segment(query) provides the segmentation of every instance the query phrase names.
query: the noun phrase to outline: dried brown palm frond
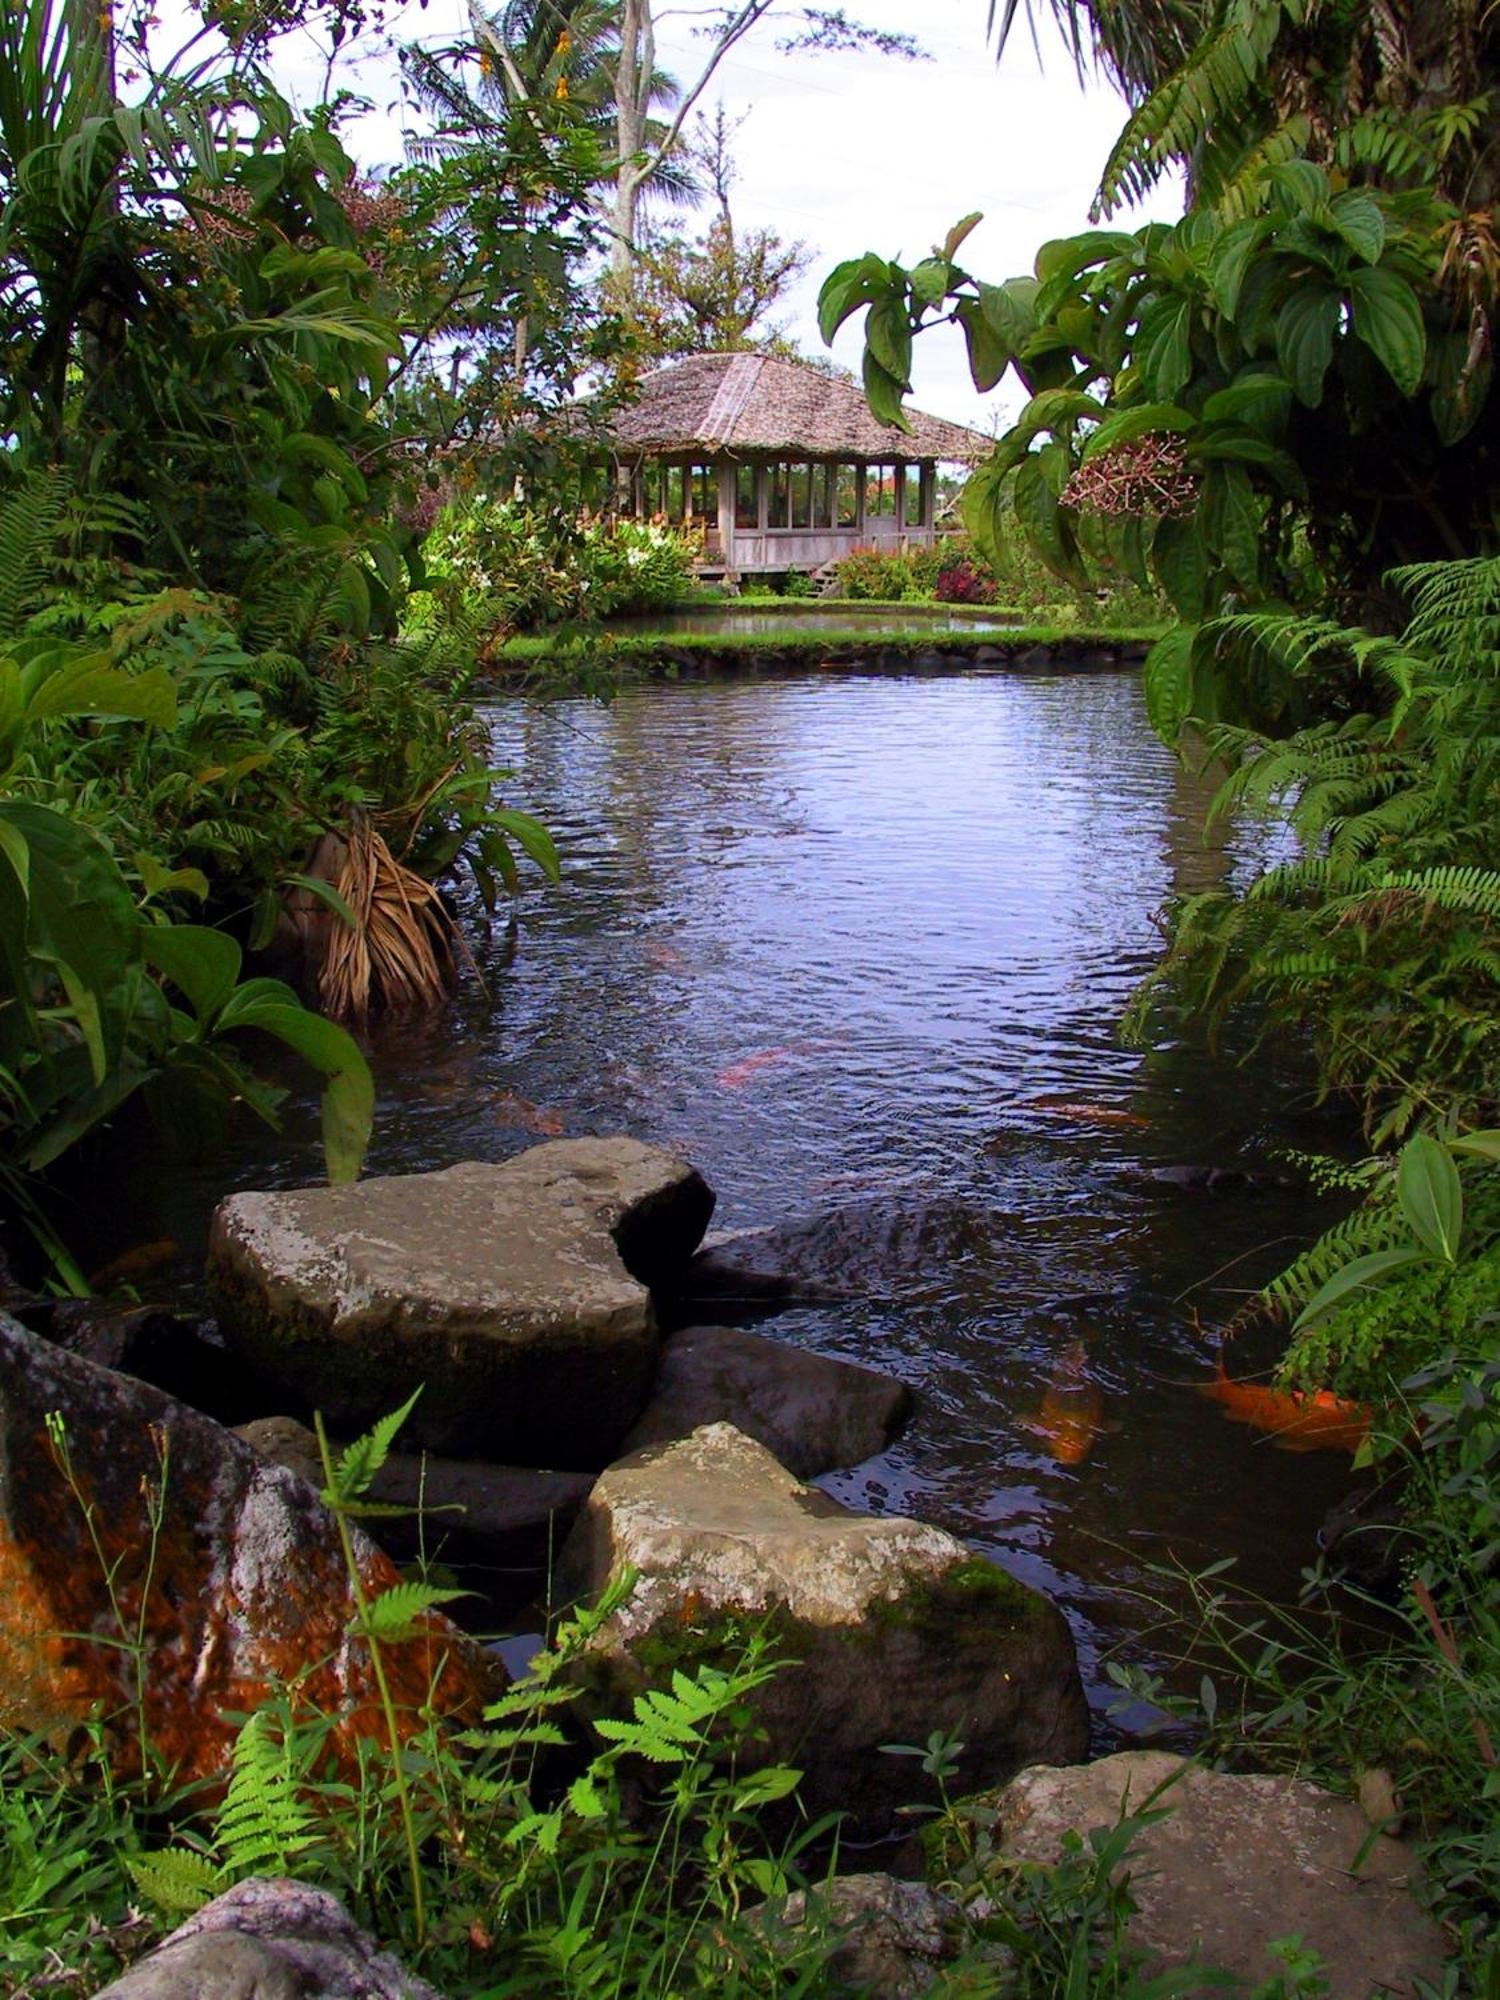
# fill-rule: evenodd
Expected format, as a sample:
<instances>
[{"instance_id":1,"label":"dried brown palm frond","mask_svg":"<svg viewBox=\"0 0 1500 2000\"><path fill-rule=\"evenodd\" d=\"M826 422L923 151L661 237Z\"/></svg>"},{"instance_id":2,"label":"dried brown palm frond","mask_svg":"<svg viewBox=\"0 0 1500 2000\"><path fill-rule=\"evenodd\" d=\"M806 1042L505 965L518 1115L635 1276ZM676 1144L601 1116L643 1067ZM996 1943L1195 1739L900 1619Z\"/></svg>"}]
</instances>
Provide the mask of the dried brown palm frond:
<instances>
[{"instance_id":1,"label":"dried brown palm frond","mask_svg":"<svg viewBox=\"0 0 1500 2000\"><path fill-rule=\"evenodd\" d=\"M381 834L362 816L357 816L343 835L327 837L319 852L324 871L354 921L335 919L328 924L317 984L320 1006L331 1018L363 1024L372 1012L399 1013L430 1007L443 999L455 980L454 953L456 934L435 887L395 858Z\"/></svg>"}]
</instances>

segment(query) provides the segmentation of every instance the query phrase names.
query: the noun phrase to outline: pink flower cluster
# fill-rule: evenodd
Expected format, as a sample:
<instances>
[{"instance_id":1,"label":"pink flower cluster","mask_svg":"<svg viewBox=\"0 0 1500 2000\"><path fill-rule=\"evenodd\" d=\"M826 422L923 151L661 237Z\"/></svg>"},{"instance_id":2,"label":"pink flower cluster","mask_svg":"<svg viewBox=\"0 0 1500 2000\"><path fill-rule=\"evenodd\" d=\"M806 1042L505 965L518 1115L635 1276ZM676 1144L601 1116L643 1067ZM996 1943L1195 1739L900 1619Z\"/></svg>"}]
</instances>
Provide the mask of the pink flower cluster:
<instances>
[{"instance_id":1,"label":"pink flower cluster","mask_svg":"<svg viewBox=\"0 0 1500 2000\"><path fill-rule=\"evenodd\" d=\"M1075 469L1060 496L1064 505L1105 515L1149 514L1154 515L1180 515L1191 511L1198 502L1198 477L1185 461L1183 446L1179 438L1153 433L1109 448Z\"/></svg>"}]
</instances>

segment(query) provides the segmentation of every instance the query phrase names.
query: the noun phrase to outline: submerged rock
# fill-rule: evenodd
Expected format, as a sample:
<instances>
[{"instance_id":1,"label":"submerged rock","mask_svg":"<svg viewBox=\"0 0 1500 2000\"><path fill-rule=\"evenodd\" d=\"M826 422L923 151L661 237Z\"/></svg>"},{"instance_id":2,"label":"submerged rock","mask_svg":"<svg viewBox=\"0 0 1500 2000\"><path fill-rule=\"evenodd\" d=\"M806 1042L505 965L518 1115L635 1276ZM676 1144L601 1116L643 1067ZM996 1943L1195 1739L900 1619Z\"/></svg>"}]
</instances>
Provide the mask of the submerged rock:
<instances>
[{"instance_id":1,"label":"submerged rock","mask_svg":"<svg viewBox=\"0 0 1500 2000\"><path fill-rule=\"evenodd\" d=\"M993 1799L996 1844L1005 1856L1049 1863L1058 1857L1066 1831L1115 1826L1122 1813L1167 1808L1167 1815L1142 1829L1125 1864L1137 1908L1129 1937L1161 1968L1203 1961L1257 1985L1276 1969L1265 1953L1269 1943L1295 1934L1325 1958L1331 2000L1368 2000L1371 1993L1413 1994L1417 1978L1435 1979L1442 1956L1440 1936L1410 1894L1415 1858L1401 1843L1373 1833L1358 1805L1294 1777L1220 1774L1165 1753L1137 1751L1066 1769L1039 1766L1024 1771Z\"/></svg>"},{"instance_id":2,"label":"submerged rock","mask_svg":"<svg viewBox=\"0 0 1500 2000\"><path fill-rule=\"evenodd\" d=\"M60 1350L0 1314L0 1725L59 1738L96 1719L120 1768L138 1765L142 1724L157 1755L184 1780L223 1769L243 1714L293 1682L308 1709L336 1718L335 1743L348 1750L356 1736L384 1735L368 1648L349 1634L356 1605L335 1519L301 1478L264 1460L233 1434L154 1389ZM497 1664L437 1613L424 1613L415 1637L383 1644L384 1665L397 1707L410 1724L431 1703L445 1717L473 1716L501 1683ZM401 1581L391 1561L354 1528L355 1555L364 1592L376 1596Z\"/></svg>"},{"instance_id":3,"label":"submerged rock","mask_svg":"<svg viewBox=\"0 0 1500 2000\"><path fill-rule=\"evenodd\" d=\"M766 1627L783 1654L794 1661L753 1697L759 1761L794 1764L806 1773L801 1795L811 1811L845 1811L847 1832L879 1837L893 1829L898 1809L927 1788L913 1760L881 1754L882 1744L923 1742L934 1729L963 1738L960 1766L965 1783L997 1778L1036 1758L1075 1758L1087 1748L1088 1720L1071 1637L1056 1607L939 1529L900 1518L856 1515L794 1478L762 1447L722 1422L670 1444L637 1452L601 1476L564 1551L559 1582L565 1594L590 1599L628 1568L638 1575L634 1592L591 1642L590 1678L605 1697L618 1700L678 1663L738 1656L751 1632Z\"/></svg>"},{"instance_id":4,"label":"submerged rock","mask_svg":"<svg viewBox=\"0 0 1500 2000\"><path fill-rule=\"evenodd\" d=\"M712 1213L713 1193L690 1164L635 1140L620 1138L552 1141L498 1165L468 1163L439 1172L283 1193L241 1194L221 1204L212 1224L209 1268L225 1336L238 1353L340 1429L357 1432L422 1386L406 1436L445 1455L585 1469L605 1463L643 1406L659 1338L647 1288L687 1261Z\"/></svg>"},{"instance_id":5,"label":"submerged rock","mask_svg":"<svg viewBox=\"0 0 1500 2000\"><path fill-rule=\"evenodd\" d=\"M593 1484L593 1474L501 1465L392 1451L370 1484L369 1499L410 1511L369 1521L371 1537L405 1557L421 1543L435 1559L485 1564L538 1563L575 1518ZM238 1434L264 1457L289 1467L320 1490L324 1481L315 1433L291 1418L260 1419L240 1427Z\"/></svg>"},{"instance_id":6,"label":"submerged rock","mask_svg":"<svg viewBox=\"0 0 1500 2000\"><path fill-rule=\"evenodd\" d=\"M795 1222L728 1234L704 1246L669 1289L676 1323L709 1307L718 1315L762 1312L793 1302L824 1302L906 1292L935 1277L947 1282L955 1262L992 1253L1001 1219L955 1200L877 1196Z\"/></svg>"},{"instance_id":7,"label":"submerged rock","mask_svg":"<svg viewBox=\"0 0 1500 2000\"><path fill-rule=\"evenodd\" d=\"M683 1328L665 1342L648 1406L624 1442L625 1452L683 1437L707 1423L726 1422L765 1447L792 1473L803 1479L858 1464L884 1449L909 1413L912 1397L905 1385L878 1372L732 1327Z\"/></svg>"},{"instance_id":8,"label":"submerged rock","mask_svg":"<svg viewBox=\"0 0 1500 2000\"><path fill-rule=\"evenodd\" d=\"M151 1953L99 1994L96 2000L442 2000L437 1991L375 1945L331 1894L303 1883L279 1878L256 1878L241 1883L194 1914Z\"/></svg>"}]
</instances>

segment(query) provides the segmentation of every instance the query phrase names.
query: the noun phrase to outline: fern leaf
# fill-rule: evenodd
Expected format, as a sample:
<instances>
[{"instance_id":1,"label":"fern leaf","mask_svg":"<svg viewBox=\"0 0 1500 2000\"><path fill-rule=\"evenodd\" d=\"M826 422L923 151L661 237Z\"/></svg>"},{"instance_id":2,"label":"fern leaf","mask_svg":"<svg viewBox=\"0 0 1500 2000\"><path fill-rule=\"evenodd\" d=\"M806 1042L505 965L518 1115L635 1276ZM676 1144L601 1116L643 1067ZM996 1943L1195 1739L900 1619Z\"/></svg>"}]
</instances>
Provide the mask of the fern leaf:
<instances>
[{"instance_id":1,"label":"fern leaf","mask_svg":"<svg viewBox=\"0 0 1500 2000\"><path fill-rule=\"evenodd\" d=\"M301 1796L301 1774L285 1729L267 1709L258 1709L247 1718L235 1741L229 1785L216 1822L217 1843L227 1873L236 1878L266 1870L292 1874L297 1857L316 1845L316 1830L309 1810Z\"/></svg>"},{"instance_id":2,"label":"fern leaf","mask_svg":"<svg viewBox=\"0 0 1500 2000\"><path fill-rule=\"evenodd\" d=\"M335 1468L331 1494L325 1496L332 1504L361 1499L366 1495L372 1481L385 1464L395 1439L421 1394L420 1384L403 1405L379 1419L370 1430L350 1444L341 1454Z\"/></svg>"},{"instance_id":3,"label":"fern leaf","mask_svg":"<svg viewBox=\"0 0 1500 2000\"><path fill-rule=\"evenodd\" d=\"M414 1637L423 1629L421 1621L423 1612L472 1593L461 1589L438 1587L417 1582L403 1582L390 1588L368 1603L357 1627L367 1638L390 1641Z\"/></svg>"},{"instance_id":4,"label":"fern leaf","mask_svg":"<svg viewBox=\"0 0 1500 2000\"><path fill-rule=\"evenodd\" d=\"M173 1915L188 1915L203 1907L229 1885L225 1870L194 1849L174 1847L143 1855L125 1857L125 1865L140 1892L159 1909Z\"/></svg>"}]
</instances>

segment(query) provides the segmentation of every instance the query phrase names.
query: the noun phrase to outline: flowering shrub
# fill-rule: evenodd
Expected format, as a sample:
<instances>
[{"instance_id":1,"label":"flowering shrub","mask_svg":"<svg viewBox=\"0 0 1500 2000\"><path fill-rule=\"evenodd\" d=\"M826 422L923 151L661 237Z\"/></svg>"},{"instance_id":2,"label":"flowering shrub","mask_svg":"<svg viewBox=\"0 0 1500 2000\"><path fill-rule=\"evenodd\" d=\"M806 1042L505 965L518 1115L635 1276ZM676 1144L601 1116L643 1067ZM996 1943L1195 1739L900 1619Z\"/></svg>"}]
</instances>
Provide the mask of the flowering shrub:
<instances>
[{"instance_id":1,"label":"flowering shrub","mask_svg":"<svg viewBox=\"0 0 1500 2000\"><path fill-rule=\"evenodd\" d=\"M934 595L939 602L982 605L993 604L997 596L996 580L986 567L974 559L964 558L948 564L937 576Z\"/></svg>"},{"instance_id":2,"label":"flowering shrub","mask_svg":"<svg viewBox=\"0 0 1500 2000\"><path fill-rule=\"evenodd\" d=\"M438 521L423 550L432 580L451 579L459 585L469 609L485 621L515 629L652 610L689 596L701 544L696 532L658 522L550 517L534 511L521 502L482 495L451 505Z\"/></svg>"},{"instance_id":3,"label":"flowering shrub","mask_svg":"<svg viewBox=\"0 0 1500 2000\"><path fill-rule=\"evenodd\" d=\"M855 550L837 564L839 594L848 599L923 602L987 603L995 601L995 576L965 538L950 537L937 544L900 551L884 551L870 547Z\"/></svg>"}]
</instances>

